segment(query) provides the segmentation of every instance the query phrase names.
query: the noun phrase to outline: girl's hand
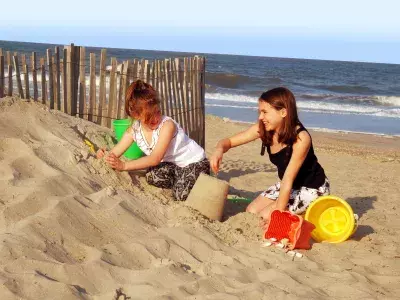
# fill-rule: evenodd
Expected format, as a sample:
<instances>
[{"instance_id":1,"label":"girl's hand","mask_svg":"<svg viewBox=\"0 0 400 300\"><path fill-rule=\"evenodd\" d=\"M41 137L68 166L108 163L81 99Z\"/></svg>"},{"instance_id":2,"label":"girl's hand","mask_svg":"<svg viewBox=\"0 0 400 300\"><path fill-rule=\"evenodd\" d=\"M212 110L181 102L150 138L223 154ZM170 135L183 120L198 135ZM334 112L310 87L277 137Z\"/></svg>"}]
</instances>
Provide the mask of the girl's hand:
<instances>
[{"instance_id":1,"label":"girl's hand","mask_svg":"<svg viewBox=\"0 0 400 300\"><path fill-rule=\"evenodd\" d=\"M217 174L219 170L221 162L222 162L223 154L223 150L219 148L217 148L213 154L210 159L210 165L212 170L214 174Z\"/></svg>"},{"instance_id":2,"label":"girl's hand","mask_svg":"<svg viewBox=\"0 0 400 300\"><path fill-rule=\"evenodd\" d=\"M116 170L121 171L123 171L125 168L125 163L118 158L115 154L111 152L105 159L109 166Z\"/></svg>"},{"instance_id":3,"label":"girl's hand","mask_svg":"<svg viewBox=\"0 0 400 300\"><path fill-rule=\"evenodd\" d=\"M99 159L103 158L105 154L106 148L102 147L104 148L101 148L97 151L96 156L97 159Z\"/></svg>"}]
</instances>

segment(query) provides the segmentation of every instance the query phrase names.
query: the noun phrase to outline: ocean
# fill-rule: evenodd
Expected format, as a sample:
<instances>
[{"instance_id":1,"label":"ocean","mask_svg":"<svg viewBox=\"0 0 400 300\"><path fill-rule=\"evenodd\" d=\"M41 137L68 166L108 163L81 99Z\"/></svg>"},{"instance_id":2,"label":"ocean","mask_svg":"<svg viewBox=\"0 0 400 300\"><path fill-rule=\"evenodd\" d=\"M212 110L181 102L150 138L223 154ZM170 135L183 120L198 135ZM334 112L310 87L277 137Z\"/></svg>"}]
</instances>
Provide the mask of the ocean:
<instances>
[{"instance_id":1,"label":"ocean","mask_svg":"<svg viewBox=\"0 0 400 300\"><path fill-rule=\"evenodd\" d=\"M195 53L206 56L207 61L206 70L206 113L228 118L235 121L246 122L255 122L257 118L257 105L258 99L262 92L275 87L284 86L290 89L295 95L301 121L308 128L326 131L341 131L400 136L400 65L356 62L329 61L317 60L229 55ZM114 56L119 60L123 60L135 58L155 59L193 55L193 53L181 53L173 52L107 48L107 58ZM16 42L0 41L0 49L29 54L34 50L42 57L48 47L54 50L54 45ZM101 48L95 48L87 47L87 52L100 53Z\"/></svg>"}]
</instances>

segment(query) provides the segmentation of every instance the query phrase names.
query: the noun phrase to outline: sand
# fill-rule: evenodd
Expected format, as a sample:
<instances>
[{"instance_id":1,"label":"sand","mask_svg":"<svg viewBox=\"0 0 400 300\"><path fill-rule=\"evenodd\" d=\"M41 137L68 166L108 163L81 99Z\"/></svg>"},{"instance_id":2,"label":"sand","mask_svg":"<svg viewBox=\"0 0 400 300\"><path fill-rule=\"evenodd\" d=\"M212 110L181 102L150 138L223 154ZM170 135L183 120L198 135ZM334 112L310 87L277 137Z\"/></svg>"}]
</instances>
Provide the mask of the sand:
<instances>
[{"instance_id":1,"label":"sand","mask_svg":"<svg viewBox=\"0 0 400 300\"><path fill-rule=\"evenodd\" d=\"M71 117L56 111L50 111L43 105L14 98L3 98L0 103L0 299L106 299L125 298L123 294L133 299L396 299L400 294L399 208L400 139L367 135L312 132L316 152L330 179L333 193L346 199L360 216L360 226L353 239L341 244L314 244L311 250L302 252L305 257L293 259L278 249L260 247L262 233L258 226L258 217L244 212L245 206L229 203L224 212L223 222L211 221L182 203L172 201L170 191L147 186L142 172L129 173L112 171L102 160L96 160L79 135L85 135L98 146L112 145L112 131L81 119ZM230 194L253 198L276 181L276 171L266 158L259 155L260 145L255 142L226 153L219 178L230 182ZM206 120L206 150L209 155L218 139L244 129L246 125L227 122L209 115Z\"/></svg>"}]
</instances>

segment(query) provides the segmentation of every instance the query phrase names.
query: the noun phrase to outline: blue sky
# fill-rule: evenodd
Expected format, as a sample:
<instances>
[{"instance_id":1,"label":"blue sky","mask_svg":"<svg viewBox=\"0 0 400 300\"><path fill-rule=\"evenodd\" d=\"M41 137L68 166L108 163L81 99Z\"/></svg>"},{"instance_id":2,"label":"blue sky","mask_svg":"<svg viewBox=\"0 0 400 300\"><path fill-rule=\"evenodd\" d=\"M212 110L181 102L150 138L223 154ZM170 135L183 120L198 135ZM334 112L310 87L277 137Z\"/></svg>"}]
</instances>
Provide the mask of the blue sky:
<instances>
[{"instance_id":1,"label":"blue sky","mask_svg":"<svg viewBox=\"0 0 400 300\"><path fill-rule=\"evenodd\" d=\"M67 44L71 42L81 45L126 48L254 55L267 56L400 63L400 5L394 0L369 1L349 0L324 1L308 0L295 1L289 0L272 1L252 0L242 1L235 4L231 1L204 0L200 1L171 0L165 1L121 1L103 3L99 1L69 0L68 3L45 0L39 2L22 0L17 3L25 9L16 9L15 5L9 1L2 3L2 11L17 11L18 13L3 14L0 23L0 39Z\"/></svg>"}]
</instances>

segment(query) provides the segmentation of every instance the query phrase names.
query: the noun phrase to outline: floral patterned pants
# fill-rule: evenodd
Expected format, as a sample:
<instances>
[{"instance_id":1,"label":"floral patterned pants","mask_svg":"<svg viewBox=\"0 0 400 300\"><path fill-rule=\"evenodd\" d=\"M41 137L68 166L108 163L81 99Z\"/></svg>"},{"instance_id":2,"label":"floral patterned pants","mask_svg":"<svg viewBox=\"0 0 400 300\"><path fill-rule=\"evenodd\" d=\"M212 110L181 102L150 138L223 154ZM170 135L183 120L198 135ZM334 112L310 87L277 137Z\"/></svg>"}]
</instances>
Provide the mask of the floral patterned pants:
<instances>
[{"instance_id":1,"label":"floral patterned pants","mask_svg":"<svg viewBox=\"0 0 400 300\"><path fill-rule=\"evenodd\" d=\"M193 163L185 167L180 167L172 163L168 162L163 162L157 166L149 168L146 174L146 179L148 183L154 186L161 188L172 189L175 199L181 201L185 201L187 198L197 179L201 173L210 174L210 164L207 158L199 162Z\"/></svg>"}]
</instances>

